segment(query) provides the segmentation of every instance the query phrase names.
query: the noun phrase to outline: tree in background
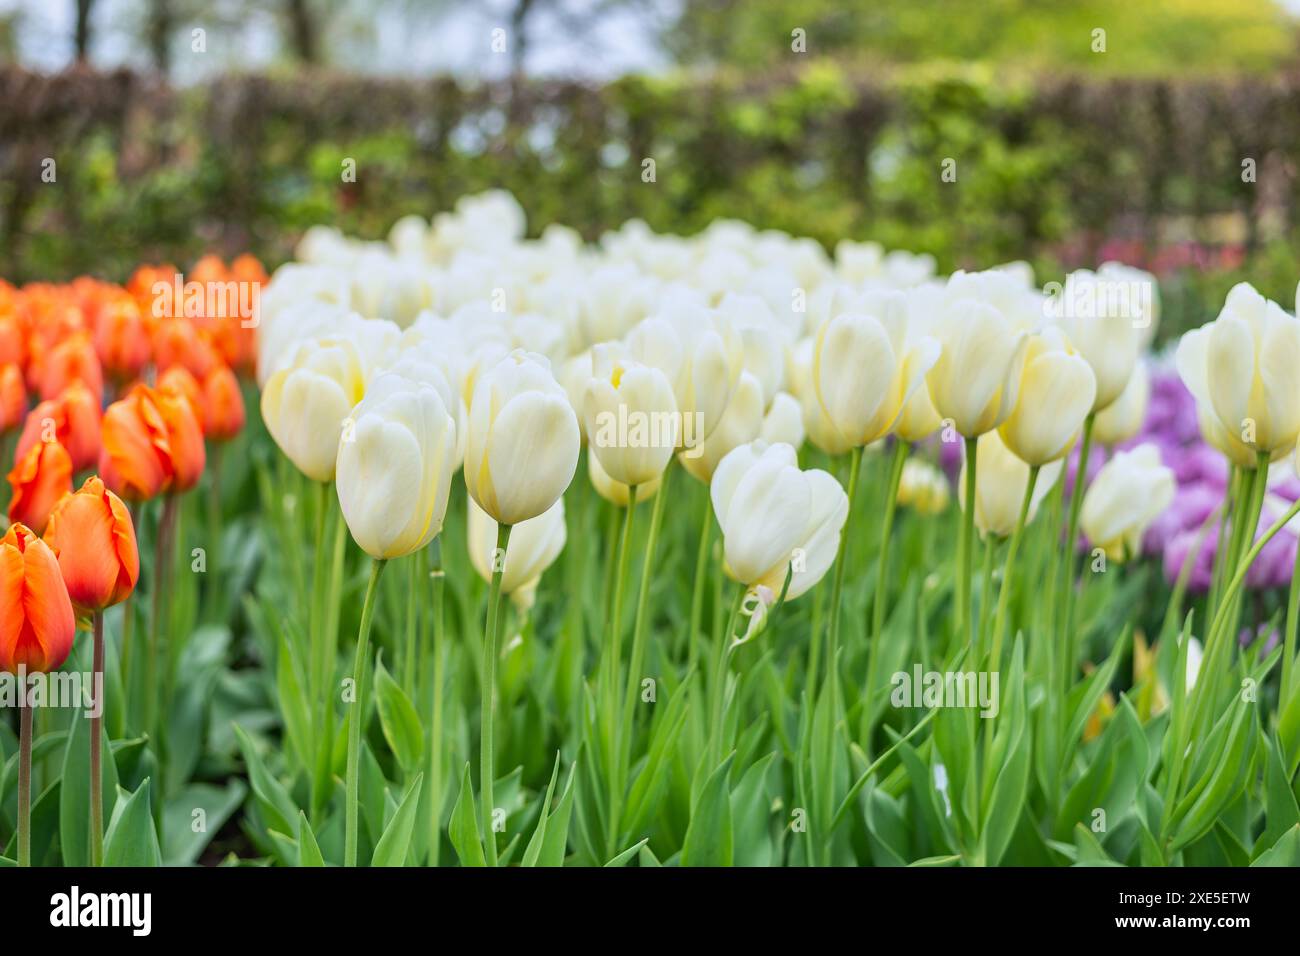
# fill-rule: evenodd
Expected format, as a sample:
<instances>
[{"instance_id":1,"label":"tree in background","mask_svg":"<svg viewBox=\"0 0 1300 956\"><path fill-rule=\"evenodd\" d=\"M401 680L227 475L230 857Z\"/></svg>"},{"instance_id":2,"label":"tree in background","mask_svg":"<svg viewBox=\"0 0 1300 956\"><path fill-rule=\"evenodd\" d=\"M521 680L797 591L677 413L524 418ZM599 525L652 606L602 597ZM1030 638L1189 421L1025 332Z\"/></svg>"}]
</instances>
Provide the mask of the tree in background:
<instances>
[{"instance_id":1,"label":"tree in background","mask_svg":"<svg viewBox=\"0 0 1300 956\"><path fill-rule=\"evenodd\" d=\"M872 64L932 61L975 61L1050 69L1071 68L1110 73L1162 73L1273 69L1296 52L1296 23L1276 0L1072 0L1068 3L1033 0L733 0L687 0L678 23L664 38L679 62L759 70L790 60L792 30L804 29L808 52ZM1096 52L1098 29L1104 30L1104 52Z\"/></svg>"}]
</instances>

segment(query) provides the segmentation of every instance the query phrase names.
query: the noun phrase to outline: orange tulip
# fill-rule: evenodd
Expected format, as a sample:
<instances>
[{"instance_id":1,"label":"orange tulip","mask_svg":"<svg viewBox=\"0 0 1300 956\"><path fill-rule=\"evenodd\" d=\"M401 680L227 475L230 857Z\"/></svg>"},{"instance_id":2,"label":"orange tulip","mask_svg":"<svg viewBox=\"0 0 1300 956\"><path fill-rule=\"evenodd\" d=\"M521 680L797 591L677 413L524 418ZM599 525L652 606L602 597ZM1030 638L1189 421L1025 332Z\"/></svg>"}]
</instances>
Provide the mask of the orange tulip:
<instances>
[{"instance_id":1,"label":"orange tulip","mask_svg":"<svg viewBox=\"0 0 1300 956\"><path fill-rule=\"evenodd\" d=\"M104 368L113 378L120 382L136 378L150 359L150 344L145 324L136 302L129 297L123 296L113 300L104 307L96 327L94 340L97 353Z\"/></svg>"},{"instance_id":2,"label":"orange tulip","mask_svg":"<svg viewBox=\"0 0 1300 956\"><path fill-rule=\"evenodd\" d=\"M203 390L199 382L189 370L180 365L172 365L158 376L156 387L158 391L181 395L189 401L197 418L202 419L203 399Z\"/></svg>"},{"instance_id":3,"label":"orange tulip","mask_svg":"<svg viewBox=\"0 0 1300 956\"><path fill-rule=\"evenodd\" d=\"M201 425L193 404L189 399L175 392L157 391L156 396L157 406L166 425L174 472L172 490L180 492L187 491L198 483L206 463L206 453Z\"/></svg>"},{"instance_id":4,"label":"orange tulip","mask_svg":"<svg viewBox=\"0 0 1300 956\"><path fill-rule=\"evenodd\" d=\"M27 527L20 523L11 526L0 541L0 670L16 674L21 666L29 673L54 671L63 664L71 650L75 629L73 610L57 559L49 547Z\"/></svg>"},{"instance_id":5,"label":"orange tulip","mask_svg":"<svg viewBox=\"0 0 1300 956\"><path fill-rule=\"evenodd\" d=\"M100 455L100 417L99 403L83 383L75 381L57 398L41 402L28 414L17 445L17 458L21 459L36 442L56 440L64 446L71 458L73 470L78 471L94 466Z\"/></svg>"},{"instance_id":6,"label":"orange tulip","mask_svg":"<svg viewBox=\"0 0 1300 956\"><path fill-rule=\"evenodd\" d=\"M213 371L202 383L203 395L203 418L205 435L215 440L222 441L234 438L243 428L245 421L245 409L238 379L229 367L222 365Z\"/></svg>"},{"instance_id":7,"label":"orange tulip","mask_svg":"<svg viewBox=\"0 0 1300 956\"><path fill-rule=\"evenodd\" d=\"M35 443L17 463L7 476L14 493L7 513L11 521L20 521L39 533L44 531L50 512L61 497L71 491L72 463L67 451L56 441Z\"/></svg>"},{"instance_id":8,"label":"orange tulip","mask_svg":"<svg viewBox=\"0 0 1300 956\"><path fill-rule=\"evenodd\" d=\"M89 388L98 401L103 392L102 370L89 333L81 330L55 345L48 353L42 356L39 377L39 392L43 400L57 397L72 381L81 381Z\"/></svg>"},{"instance_id":9,"label":"orange tulip","mask_svg":"<svg viewBox=\"0 0 1300 956\"><path fill-rule=\"evenodd\" d=\"M132 593L139 576L139 559L135 531L130 513L123 501L109 490L98 476L90 476L79 490L62 498L51 513L44 539L56 554L71 601L78 612L87 615L122 602Z\"/></svg>"},{"instance_id":10,"label":"orange tulip","mask_svg":"<svg viewBox=\"0 0 1300 956\"><path fill-rule=\"evenodd\" d=\"M18 318L12 314L0 314L0 363L24 366L27 360L27 345L25 332Z\"/></svg>"},{"instance_id":11,"label":"orange tulip","mask_svg":"<svg viewBox=\"0 0 1300 956\"><path fill-rule=\"evenodd\" d=\"M183 366L201 381L220 360L209 336L199 330L192 321L182 318L163 318L153 333L153 347L155 363L158 369L165 370L175 365Z\"/></svg>"},{"instance_id":12,"label":"orange tulip","mask_svg":"<svg viewBox=\"0 0 1300 956\"><path fill-rule=\"evenodd\" d=\"M0 433L5 433L15 428L22 422L26 409L26 391L21 369L15 364L0 365Z\"/></svg>"},{"instance_id":13,"label":"orange tulip","mask_svg":"<svg viewBox=\"0 0 1300 956\"><path fill-rule=\"evenodd\" d=\"M156 392L144 384L133 386L125 398L110 404L102 419L102 447L98 471L108 487L126 500L149 500L169 488L175 471L167 423L159 407Z\"/></svg>"}]
</instances>

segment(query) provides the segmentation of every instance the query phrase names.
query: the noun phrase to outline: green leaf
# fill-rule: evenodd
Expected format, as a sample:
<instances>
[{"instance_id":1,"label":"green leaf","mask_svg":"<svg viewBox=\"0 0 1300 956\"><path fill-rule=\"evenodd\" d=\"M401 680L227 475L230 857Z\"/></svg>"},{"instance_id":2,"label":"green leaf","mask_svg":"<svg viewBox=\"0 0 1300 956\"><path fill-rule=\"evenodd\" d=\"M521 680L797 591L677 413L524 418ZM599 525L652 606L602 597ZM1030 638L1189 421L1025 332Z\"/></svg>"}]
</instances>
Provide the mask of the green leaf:
<instances>
[{"instance_id":1,"label":"green leaf","mask_svg":"<svg viewBox=\"0 0 1300 956\"><path fill-rule=\"evenodd\" d=\"M645 838L618 854L606 863L604 867L611 868L620 868L626 866L629 861L640 852L643 847L648 843L648 838Z\"/></svg>"},{"instance_id":2,"label":"green leaf","mask_svg":"<svg viewBox=\"0 0 1300 956\"><path fill-rule=\"evenodd\" d=\"M266 817L268 826L284 834L296 832L295 824L298 809L282 784L266 769L254 744L242 727L234 725L234 733L246 764L253 793L259 808Z\"/></svg>"},{"instance_id":3,"label":"green leaf","mask_svg":"<svg viewBox=\"0 0 1300 956\"><path fill-rule=\"evenodd\" d=\"M569 826L575 799L577 765L576 761L571 768L559 804L548 820L541 852L537 861L537 866L548 867L562 867L566 856Z\"/></svg>"},{"instance_id":4,"label":"green leaf","mask_svg":"<svg viewBox=\"0 0 1300 956\"><path fill-rule=\"evenodd\" d=\"M88 866L90 862L89 842L90 822L90 723L81 707L77 707L72 712L64 753L60 799L60 843L63 865L68 866ZM103 820L111 819L119 784L116 765L101 723L101 768Z\"/></svg>"},{"instance_id":5,"label":"green leaf","mask_svg":"<svg viewBox=\"0 0 1300 956\"><path fill-rule=\"evenodd\" d=\"M1175 809L1171 822L1176 824L1170 846L1170 852L1176 852L1207 833L1225 808L1232 804L1241 794L1246 784L1255 742L1254 706L1237 696L1220 721L1220 727L1227 727L1226 735L1210 735L1222 740L1222 746L1215 748L1212 765L1207 747L1203 769L1194 769L1191 779L1200 781Z\"/></svg>"},{"instance_id":6,"label":"green leaf","mask_svg":"<svg viewBox=\"0 0 1300 956\"><path fill-rule=\"evenodd\" d=\"M158 867L162 865L162 858L150 807L150 782L147 778L133 794L119 789L115 809L106 833L104 864L111 867L136 866Z\"/></svg>"},{"instance_id":7,"label":"green leaf","mask_svg":"<svg viewBox=\"0 0 1300 956\"><path fill-rule=\"evenodd\" d=\"M483 867L487 865L479 827L478 812L470 775L470 766L467 761L463 771L460 791L452 811L449 824L449 838L463 867Z\"/></svg>"},{"instance_id":8,"label":"green leaf","mask_svg":"<svg viewBox=\"0 0 1300 956\"><path fill-rule=\"evenodd\" d=\"M423 780L423 774L417 774L405 794L393 817L380 839L373 853L371 865L375 867L394 867L404 865L410 849L411 838Z\"/></svg>"},{"instance_id":9,"label":"green leaf","mask_svg":"<svg viewBox=\"0 0 1300 956\"><path fill-rule=\"evenodd\" d=\"M774 857L769 823L772 801L767 786L768 773L777 755L774 751L760 759L747 770L730 799L736 846L735 866L770 866Z\"/></svg>"},{"instance_id":10,"label":"green leaf","mask_svg":"<svg viewBox=\"0 0 1300 956\"><path fill-rule=\"evenodd\" d=\"M247 794L247 788L242 780L233 778L223 787L202 783L188 785L168 800L163 812L163 845L166 849L164 862L168 865L189 865L194 863L224 824L241 805Z\"/></svg>"},{"instance_id":11,"label":"green leaf","mask_svg":"<svg viewBox=\"0 0 1300 956\"><path fill-rule=\"evenodd\" d=\"M1265 867L1300 867L1300 825L1296 825L1283 834L1276 844L1255 860L1252 866Z\"/></svg>"},{"instance_id":12,"label":"green leaf","mask_svg":"<svg viewBox=\"0 0 1300 956\"><path fill-rule=\"evenodd\" d=\"M300 810L299 815L298 843L299 857L299 867L325 867L325 862L315 836L304 812Z\"/></svg>"},{"instance_id":13,"label":"green leaf","mask_svg":"<svg viewBox=\"0 0 1300 956\"><path fill-rule=\"evenodd\" d=\"M544 842L551 802L558 775L560 760L560 755L557 751L556 759L546 792L541 804L537 825L525 851L521 866L528 867L535 866Z\"/></svg>"},{"instance_id":14,"label":"green leaf","mask_svg":"<svg viewBox=\"0 0 1300 956\"><path fill-rule=\"evenodd\" d=\"M281 631L279 635L276 674L276 686L279 709L283 719L287 738L297 758L297 766L312 767L314 758L310 748L312 740L310 710L301 674L304 670L298 658L296 648ZM268 613L268 620L276 621L276 615Z\"/></svg>"},{"instance_id":15,"label":"green leaf","mask_svg":"<svg viewBox=\"0 0 1300 956\"><path fill-rule=\"evenodd\" d=\"M374 688L376 704L383 734L403 770L410 772L417 768L423 756L424 735L418 714L404 691L393 679L384 666L381 655L377 658L374 676Z\"/></svg>"},{"instance_id":16,"label":"green leaf","mask_svg":"<svg viewBox=\"0 0 1300 956\"><path fill-rule=\"evenodd\" d=\"M728 789L728 777L734 755L729 755L708 778L692 812L681 854L681 866L732 866L734 855L731 804Z\"/></svg>"},{"instance_id":17,"label":"green leaf","mask_svg":"<svg viewBox=\"0 0 1300 956\"><path fill-rule=\"evenodd\" d=\"M1285 759L1278 737L1274 735L1266 740L1265 788L1265 828L1256 844L1259 850L1273 846L1285 835L1286 831L1300 823L1300 806L1290 785L1290 775L1286 772Z\"/></svg>"},{"instance_id":18,"label":"green leaf","mask_svg":"<svg viewBox=\"0 0 1300 956\"><path fill-rule=\"evenodd\" d=\"M996 866L1005 852L1025 807L1025 799L1031 756L1031 736L1027 731L1025 688L1023 665L1023 641L1018 637L1015 644L1003 711L994 720L1001 724L994 739L992 768L998 768L987 801L980 838L981 855L985 865Z\"/></svg>"}]
</instances>

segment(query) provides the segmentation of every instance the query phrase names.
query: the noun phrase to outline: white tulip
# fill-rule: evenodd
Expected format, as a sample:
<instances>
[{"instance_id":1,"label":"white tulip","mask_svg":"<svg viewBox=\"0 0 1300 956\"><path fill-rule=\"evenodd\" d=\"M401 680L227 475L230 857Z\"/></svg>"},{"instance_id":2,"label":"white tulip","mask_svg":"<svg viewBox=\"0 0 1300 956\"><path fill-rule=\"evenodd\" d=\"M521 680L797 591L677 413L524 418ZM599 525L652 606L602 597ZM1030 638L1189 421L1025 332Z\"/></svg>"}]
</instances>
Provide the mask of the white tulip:
<instances>
[{"instance_id":1,"label":"white tulip","mask_svg":"<svg viewBox=\"0 0 1300 956\"><path fill-rule=\"evenodd\" d=\"M449 387L410 379L393 371L376 376L352 414L353 425L341 438L338 449L337 489L341 511L355 541L366 553L380 560L408 555L429 543L442 529L455 462L456 426L442 399Z\"/></svg>"},{"instance_id":2,"label":"white tulip","mask_svg":"<svg viewBox=\"0 0 1300 956\"><path fill-rule=\"evenodd\" d=\"M573 480L580 448L577 418L562 387L555 381L546 358L517 349L478 377L469 410L464 473L468 491L478 504L499 523L516 525L549 509Z\"/></svg>"},{"instance_id":3,"label":"white tulip","mask_svg":"<svg viewBox=\"0 0 1300 956\"><path fill-rule=\"evenodd\" d=\"M832 476L821 470L799 471L794 449L784 444L768 445L760 440L736 448L719 463L710 488L710 497L723 534L726 569L731 576L751 588L764 586L779 594L790 569L790 583L786 599L794 599L813 587L833 564L848 511L847 494Z\"/></svg>"},{"instance_id":4,"label":"white tulip","mask_svg":"<svg viewBox=\"0 0 1300 956\"><path fill-rule=\"evenodd\" d=\"M1103 549L1111 561L1122 561L1139 554L1142 534L1174 499L1175 483L1172 471L1162 464L1158 447L1148 443L1126 452L1120 451L1104 465L1085 492L1079 524L1092 545Z\"/></svg>"},{"instance_id":5,"label":"white tulip","mask_svg":"<svg viewBox=\"0 0 1300 956\"><path fill-rule=\"evenodd\" d=\"M523 610L531 607L537 585L543 573L553 564L565 547L567 536L563 498L561 497L544 513L513 526L504 556L496 553L498 523L479 507L472 498L468 499L467 544L472 565L485 582L491 582L494 561L501 572L501 592L512 597Z\"/></svg>"}]
</instances>

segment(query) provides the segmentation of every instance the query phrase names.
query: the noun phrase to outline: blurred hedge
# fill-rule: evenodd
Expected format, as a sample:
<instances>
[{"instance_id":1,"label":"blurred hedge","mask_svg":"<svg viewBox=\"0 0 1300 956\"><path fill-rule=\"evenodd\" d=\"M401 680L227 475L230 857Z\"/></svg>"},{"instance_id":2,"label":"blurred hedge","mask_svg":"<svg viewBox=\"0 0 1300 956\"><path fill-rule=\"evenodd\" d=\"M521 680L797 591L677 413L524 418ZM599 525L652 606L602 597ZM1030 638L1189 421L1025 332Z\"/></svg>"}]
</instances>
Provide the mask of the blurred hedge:
<instances>
[{"instance_id":1,"label":"blurred hedge","mask_svg":"<svg viewBox=\"0 0 1300 956\"><path fill-rule=\"evenodd\" d=\"M1206 80L1166 79L1011 78L982 71L916 68L890 75L850 75L826 63L797 72L745 78L627 78L602 87L539 81L468 86L444 77L415 82L319 74L233 75L195 89L172 90L141 74L74 72L50 76L0 69L0 275L18 279L67 277L86 270L118 278L141 260L187 261L208 248L227 253L250 248L274 265L288 256L300 230L319 221L378 238L399 215L444 210L464 193L496 186L510 189L526 207L532 231L561 220L591 236L634 215L658 229L694 231L716 216L732 216L818 238L829 246L846 235L936 254L943 269L1028 257L1040 264L1090 264L1116 240L1127 240L1138 258L1174 241L1196 250L1230 248L1228 272L1265 242L1289 242L1295 227L1297 191L1291 157L1300 154L1300 76ZM41 160L57 161L57 183L41 182ZM343 159L357 161L357 183L342 182ZM957 182L941 181L941 162L956 159ZM642 182L642 159L656 160L656 183ZM1242 182L1242 160L1255 161L1258 182ZM1290 305L1293 288L1268 290Z\"/></svg>"}]
</instances>

